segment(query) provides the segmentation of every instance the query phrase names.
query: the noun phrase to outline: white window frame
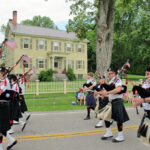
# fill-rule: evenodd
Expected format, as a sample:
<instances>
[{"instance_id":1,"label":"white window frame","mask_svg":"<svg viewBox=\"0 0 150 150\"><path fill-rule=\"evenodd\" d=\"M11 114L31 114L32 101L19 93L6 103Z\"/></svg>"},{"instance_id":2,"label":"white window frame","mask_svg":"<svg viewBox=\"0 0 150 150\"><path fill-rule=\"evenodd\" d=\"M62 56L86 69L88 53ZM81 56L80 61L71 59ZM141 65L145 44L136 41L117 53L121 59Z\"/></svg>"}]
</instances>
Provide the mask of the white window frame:
<instances>
[{"instance_id":1,"label":"white window frame","mask_svg":"<svg viewBox=\"0 0 150 150\"><path fill-rule=\"evenodd\" d=\"M46 63L44 58L38 58L38 68L41 69L45 68L45 63ZM41 61L42 63L39 62ZM44 62L42 62L42 61L43 61ZM42 66L44 67L41 67Z\"/></svg>"},{"instance_id":2,"label":"white window frame","mask_svg":"<svg viewBox=\"0 0 150 150\"><path fill-rule=\"evenodd\" d=\"M23 38L23 48L25 49L29 49L30 47L30 39L28 38ZM25 47L25 44L29 46ZM25 42L25 40L26 40L26 41Z\"/></svg>"},{"instance_id":3,"label":"white window frame","mask_svg":"<svg viewBox=\"0 0 150 150\"><path fill-rule=\"evenodd\" d=\"M71 51L72 53L72 43L66 43L66 52L70 53Z\"/></svg>"},{"instance_id":4,"label":"white window frame","mask_svg":"<svg viewBox=\"0 0 150 150\"><path fill-rule=\"evenodd\" d=\"M45 40L38 40L38 49L43 50L45 49Z\"/></svg>"},{"instance_id":5,"label":"white window frame","mask_svg":"<svg viewBox=\"0 0 150 150\"><path fill-rule=\"evenodd\" d=\"M77 52L81 53L82 51L83 53L83 44L77 44Z\"/></svg>"},{"instance_id":6,"label":"white window frame","mask_svg":"<svg viewBox=\"0 0 150 150\"><path fill-rule=\"evenodd\" d=\"M77 65L77 69L82 70L84 69L84 60L77 60L76 65Z\"/></svg>"},{"instance_id":7,"label":"white window frame","mask_svg":"<svg viewBox=\"0 0 150 150\"><path fill-rule=\"evenodd\" d=\"M53 51L57 51L55 52L61 51L59 50L60 48L59 42L55 41L53 41L53 46L52 44Z\"/></svg>"},{"instance_id":8,"label":"white window frame","mask_svg":"<svg viewBox=\"0 0 150 150\"><path fill-rule=\"evenodd\" d=\"M73 60L67 60L67 64L68 68L73 68L71 69L75 68L73 66Z\"/></svg>"}]
</instances>

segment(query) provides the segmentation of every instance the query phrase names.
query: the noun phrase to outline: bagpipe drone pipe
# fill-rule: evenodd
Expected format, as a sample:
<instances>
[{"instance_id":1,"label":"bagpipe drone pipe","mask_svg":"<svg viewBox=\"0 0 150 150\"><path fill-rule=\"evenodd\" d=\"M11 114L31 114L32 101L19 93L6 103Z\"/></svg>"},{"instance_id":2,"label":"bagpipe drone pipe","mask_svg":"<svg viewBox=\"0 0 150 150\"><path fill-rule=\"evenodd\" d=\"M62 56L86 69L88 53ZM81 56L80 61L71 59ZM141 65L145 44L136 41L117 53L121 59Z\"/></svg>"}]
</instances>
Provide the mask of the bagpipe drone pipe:
<instances>
[{"instance_id":1,"label":"bagpipe drone pipe","mask_svg":"<svg viewBox=\"0 0 150 150\"><path fill-rule=\"evenodd\" d=\"M141 98L143 98L150 97L150 89L145 89L140 86L135 86L137 85L133 86L132 93L133 91L133 95L135 94L139 94L137 95L141 96Z\"/></svg>"}]
</instances>

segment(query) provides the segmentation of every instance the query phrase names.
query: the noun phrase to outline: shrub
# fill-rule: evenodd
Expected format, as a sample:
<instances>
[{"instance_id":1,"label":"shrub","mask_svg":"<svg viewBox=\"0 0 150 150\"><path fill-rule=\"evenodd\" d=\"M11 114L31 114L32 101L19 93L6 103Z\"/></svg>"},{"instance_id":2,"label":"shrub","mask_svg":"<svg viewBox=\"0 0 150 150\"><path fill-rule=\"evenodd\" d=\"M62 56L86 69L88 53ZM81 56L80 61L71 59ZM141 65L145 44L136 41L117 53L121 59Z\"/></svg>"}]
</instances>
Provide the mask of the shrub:
<instances>
[{"instance_id":1,"label":"shrub","mask_svg":"<svg viewBox=\"0 0 150 150\"><path fill-rule=\"evenodd\" d=\"M69 80L71 80L71 81L76 79L74 72L72 68L68 68L67 73L66 74Z\"/></svg>"},{"instance_id":2,"label":"shrub","mask_svg":"<svg viewBox=\"0 0 150 150\"><path fill-rule=\"evenodd\" d=\"M53 70L51 69L46 70L48 71L41 71L39 75L38 74L38 79L41 81L53 81Z\"/></svg>"}]
</instances>

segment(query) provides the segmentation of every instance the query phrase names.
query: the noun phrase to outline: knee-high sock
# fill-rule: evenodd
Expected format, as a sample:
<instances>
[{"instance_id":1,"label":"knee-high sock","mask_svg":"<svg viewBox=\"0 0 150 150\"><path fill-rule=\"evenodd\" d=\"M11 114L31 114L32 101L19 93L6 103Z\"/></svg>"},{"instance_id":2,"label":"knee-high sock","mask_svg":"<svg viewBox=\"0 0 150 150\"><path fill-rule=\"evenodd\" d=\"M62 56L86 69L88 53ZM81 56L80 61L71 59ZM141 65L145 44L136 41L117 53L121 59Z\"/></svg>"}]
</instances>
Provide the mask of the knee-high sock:
<instances>
[{"instance_id":1,"label":"knee-high sock","mask_svg":"<svg viewBox=\"0 0 150 150\"><path fill-rule=\"evenodd\" d=\"M90 117L90 114L91 108L87 108L87 116Z\"/></svg>"},{"instance_id":2,"label":"knee-high sock","mask_svg":"<svg viewBox=\"0 0 150 150\"><path fill-rule=\"evenodd\" d=\"M123 124L118 122L117 123L118 130L119 132L123 131Z\"/></svg>"},{"instance_id":3,"label":"knee-high sock","mask_svg":"<svg viewBox=\"0 0 150 150\"><path fill-rule=\"evenodd\" d=\"M109 121L105 121L105 125L107 129L108 128L110 127L110 122Z\"/></svg>"}]
</instances>

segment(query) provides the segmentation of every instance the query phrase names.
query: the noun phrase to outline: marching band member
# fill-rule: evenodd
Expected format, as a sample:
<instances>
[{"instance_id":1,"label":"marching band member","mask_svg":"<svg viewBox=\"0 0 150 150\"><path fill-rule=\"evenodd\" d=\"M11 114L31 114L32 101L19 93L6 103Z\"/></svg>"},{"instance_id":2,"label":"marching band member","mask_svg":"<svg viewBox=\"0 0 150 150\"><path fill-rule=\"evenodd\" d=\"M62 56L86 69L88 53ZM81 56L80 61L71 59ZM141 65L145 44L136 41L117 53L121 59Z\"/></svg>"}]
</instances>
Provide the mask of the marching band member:
<instances>
[{"instance_id":1,"label":"marching band member","mask_svg":"<svg viewBox=\"0 0 150 150\"><path fill-rule=\"evenodd\" d=\"M26 123L19 119L22 118L21 110L19 105L20 97L16 97L18 98L14 99L14 106L15 104L14 108L15 106L14 113L14 120L20 124L22 128L22 133L26 125ZM17 79L16 75L13 74L9 75L9 76L11 84L11 90L15 91L17 95L18 94L19 96L19 88L17 83Z\"/></svg>"},{"instance_id":2,"label":"marching band member","mask_svg":"<svg viewBox=\"0 0 150 150\"><path fill-rule=\"evenodd\" d=\"M22 74L17 74L18 82L19 90L20 100L20 104L21 112L25 115L26 119L26 122L30 117L31 115L26 111L28 111L26 103L24 97L25 92L25 88L24 77L22 77Z\"/></svg>"},{"instance_id":3,"label":"marching band member","mask_svg":"<svg viewBox=\"0 0 150 150\"><path fill-rule=\"evenodd\" d=\"M98 110L102 109L104 107L108 104L109 100L108 101L108 96L104 97L100 95L99 94L100 90L101 91L105 89L101 87L101 84L107 83L106 82L105 76L99 76L99 82L96 86L95 88L94 86L95 91L96 89L95 96L98 96L98 101L97 102L99 107ZM103 122L105 122L100 118L99 122L95 125L95 128L99 128L103 126Z\"/></svg>"},{"instance_id":4,"label":"marching band member","mask_svg":"<svg viewBox=\"0 0 150 150\"><path fill-rule=\"evenodd\" d=\"M87 116L83 119L85 120L89 120L90 118L90 112L92 108L94 110L96 105L96 101L95 101L93 88L96 84L95 80L93 78L93 73L91 72L88 73L88 78L87 82L83 85L84 87L83 91L85 91L83 92L87 91L86 101L87 111Z\"/></svg>"},{"instance_id":5,"label":"marching band member","mask_svg":"<svg viewBox=\"0 0 150 150\"><path fill-rule=\"evenodd\" d=\"M142 104L144 111L144 115L141 121L138 131L137 136L140 137L140 133L139 133L143 123L144 123L145 118L149 119L150 121L150 97L143 98L139 97L135 97L134 99L133 97L133 103L135 107L136 107ZM144 84L143 82L142 88L143 88L149 91L150 89L150 66L148 67L147 68L145 74L146 78L146 82Z\"/></svg>"},{"instance_id":6,"label":"marching band member","mask_svg":"<svg viewBox=\"0 0 150 150\"><path fill-rule=\"evenodd\" d=\"M1 79L0 86L0 100L1 98L0 103L0 123L1 121L0 126L0 150L3 150L2 145L3 135L8 139L8 143L7 150L11 149L17 142L18 141L14 139L8 132L8 129L9 131L11 125L10 122L10 111L9 102L5 100L6 96L9 97L9 93L4 97L2 97L3 93L7 90L10 90L10 85L9 81L6 77L6 69L3 67L1 67L0 70L0 81Z\"/></svg>"},{"instance_id":7,"label":"marching band member","mask_svg":"<svg viewBox=\"0 0 150 150\"><path fill-rule=\"evenodd\" d=\"M122 87L122 83L121 79L117 77L116 72L117 74L117 70L113 69L114 68L110 68L106 71L108 71L108 76L110 80L110 83L108 83L112 86L114 86L114 89L109 91L104 90L99 93L105 96L108 95L109 97L109 101L111 102L112 108L112 116L111 116L113 120L117 122L118 131L118 135L114 140L113 138L112 142L120 142L124 141L123 128L123 123L129 120L129 118L124 106L122 99L122 95L124 94L120 94ZM109 121L105 121L106 129L106 134L102 137L101 138L102 140L106 140L113 137L113 135L110 127L110 123Z\"/></svg>"}]
</instances>

